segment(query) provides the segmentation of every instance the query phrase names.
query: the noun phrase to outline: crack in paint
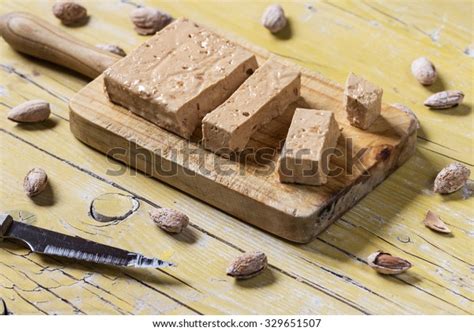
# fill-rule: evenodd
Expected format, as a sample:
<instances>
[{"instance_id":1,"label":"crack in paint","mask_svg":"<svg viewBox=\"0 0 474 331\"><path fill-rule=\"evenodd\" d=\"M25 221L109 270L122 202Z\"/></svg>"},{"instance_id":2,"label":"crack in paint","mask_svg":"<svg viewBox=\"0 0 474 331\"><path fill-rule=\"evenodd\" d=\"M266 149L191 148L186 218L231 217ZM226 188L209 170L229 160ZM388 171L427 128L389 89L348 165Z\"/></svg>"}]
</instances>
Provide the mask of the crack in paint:
<instances>
[{"instance_id":1,"label":"crack in paint","mask_svg":"<svg viewBox=\"0 0 474 331\"><path fill-rule=\"evenodd\" d=\"M13 74L28 82L32 84L51 95L59 99L64 102L68 103L69 99L54 92L38 83L29 77L27 75L20 72L12 66L10 65L4 64L0 64L0 68L1 68L6 72L10 74Z\"/></svg>"}]
</instances>

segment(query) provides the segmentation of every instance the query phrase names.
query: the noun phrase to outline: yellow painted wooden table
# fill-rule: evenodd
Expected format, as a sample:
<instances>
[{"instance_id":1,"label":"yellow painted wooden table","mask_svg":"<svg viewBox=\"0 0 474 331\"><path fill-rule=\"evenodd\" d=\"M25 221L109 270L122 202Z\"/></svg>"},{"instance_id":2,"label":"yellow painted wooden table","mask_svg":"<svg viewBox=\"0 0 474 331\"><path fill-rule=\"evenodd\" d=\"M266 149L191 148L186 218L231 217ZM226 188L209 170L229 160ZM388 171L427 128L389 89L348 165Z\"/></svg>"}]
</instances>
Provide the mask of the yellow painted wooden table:
<instances>
[{"instance_id":1,"label":"yellow painted wooden table","mask_svg":"<svg viewBox=\"0 0 474 331\"><path fill-rule=\"evenodd\" d=\"M159 255L177 262L180 267L161 271L117 269L41 257L10 243L0 244L0 294L13 314L422 314L473 314L473 198L464 199L462 191L443 197L431 192L434 176L443 167L456 159L472 168L474 160L473 145L473 3L468 1L308 1L283 3L291 24L291 33L275 38L260 26L259 18L268 1L125 1L84 1L91 16L87 25L75 28L61 28L89 43L114 43L129 51L146 39L133 31L128 15L137 3L158 6L175 16L186 16L198 22L233 33L341 83L349 71L356 71L384 88L384 102L400 102L414 109L421 122L416 155L360 203L310 244L300 245L289 243L245 224L160 182L128 169L77 141L69 131L67 102L89 80L62 68L17 53L0 40L0 85L1 211L9 211L33 224L151 255ZM248 281L237 282L224 275L229 260L242 252L257 249L266 252L271 266L264 274ZM47 122L33 125L18 125L6 119L6 111L23 101L37 98L51 102L53 115ZM189 230L178 236L170 236L156 228L148 218L147 211L156 206L173 207L186 212L192 221ZM408 272L398 276L380 276L367 266L366 256L379 248L410 260L415 266ZM459 88L467 95L461 106L445 111L430 111L421 104L431 92ZM422 55L434 60L440 75L436 85L427 88L418 84L410 74L410 61ZM103 194L101 204L106 213L117 213L134 201L140 206L130 217L114 226L104 226L89 216L91 202ZM22 188L23 177L29 169L36 166L44 168L50 176L50 189L33 200L26 198ZM28 11L61 26L51 13L52 1L10 1L1 1L0 14L15 10ZM428 208L439 214L453 230L453 236L438 235L424 227L422 220Z\"/></svg>"}]
</instances>

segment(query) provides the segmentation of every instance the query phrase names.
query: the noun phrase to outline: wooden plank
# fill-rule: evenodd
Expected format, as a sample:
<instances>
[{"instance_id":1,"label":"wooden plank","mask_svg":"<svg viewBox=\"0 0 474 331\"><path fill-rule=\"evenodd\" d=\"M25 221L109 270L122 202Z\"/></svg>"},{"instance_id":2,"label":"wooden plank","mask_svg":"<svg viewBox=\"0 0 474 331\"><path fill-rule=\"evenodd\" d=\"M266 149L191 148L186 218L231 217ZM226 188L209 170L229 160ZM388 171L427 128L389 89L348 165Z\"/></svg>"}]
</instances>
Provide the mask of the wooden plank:
<instances>
[{"instance_id":1,"label":"wooden plank","mask_svg":"<svg viewBox=\"0 0 474 331\"><path fill-rule=\"evenodd\" d=\"M459 117L454 110L447 115L428 111L418 103L429 91L414 85L408 67L412 58L423 54L435 59L441 55L441 62L435 61L449 88L456 88L462 84L465 91L472 90L472 65L465 61L463 44L467 43L472 29L466 10L443 1L416 3L408 1L399 7L386 2L375 4L387 15L406 18L412 12L407 26L400 25L393 19L370 8L367 4L374 6L374 2L316 2L310 10L306 3L284 4L292 19L293 37L289 40L279 40L266 33L258 33L260 10L266 3L247 3L244 9L230 3L236 16L229 17L220 3L156 2L143 2L170 10L175 15L183 13L201 22L235 32L260 45L284 55L341 83L350 67L382 85L388 74L392 87L385 94L385 101L406 103L415 109L424 129L419 134L425 141L418 141L418 154L347 214L322 237L309 245L299 246L286 243L245 224L167 186L130 171L76 141L68 131L68 124L57 116L68 118L67 105L46 91L69 98L86 83L85 79L53 66L17 54L0 41L0 63L12 65L18 74L0 71L0 102L12 105L33 97L40 97L51 101L55 115L47 125L19 126L2 118L1 127L59 157L66 163L139 193L143 196L164 206L178 208L189 214L194 224L222 241L246 250L257 248L265 251L277 267L300 279L315 280L322 287L356 303L369 313L416 313L473 312L472 295L472 273L462 259L472 266L472 256L469 249L473 214L472 199L466 200L458 193L446 199L430 193L433 178L441 167L452 161L438 152L472 164L472 127L472 112ZM116 1L102 2L87 1L86 5L95 17L91 22L101 28L101 34L94 33L90 26L67 30L78 37L93 43L118 43L127 50L146 39L135 34L129 25L128 12L133 6ZM380 247L415 262L415 267L400 280L376 275L364 263L367 254ZM454 229L454 238L441 237L421 226L421 219L428 208L437 211ZM0 287L0 294L14 313L42 313L12 291L6 292ZM51 21L59 26L50 13L51 1L28 2L28 10L44 17L52 17ZM443 15L447 15L447 23L441 31L438 43L416 29L415 24L430 33L438 28ZM42 306L53 312L68 312L73 311L48 294L51 304ZM364 57L348 57L343 50L348 37ZM0 8L0 12L25 9L22 2L7 2ZM159 305L151 305L150 288L136 293L147 297L148 311L159 311ZM114 288L114 277L101 277L100 285L108 291ZM377 63L385 53L384 72L366 63ZM25 265L23 271L34 275L35 266ZM68 271L81 275L84 270L70 267ZM472 95L466 95L466 105L472 105ZM46 207L32 205L28 209L35 211ZM23 143L15 141L14 146L21 151ZM118 169L123 175L115 176L110 172ZM32 294L19 292L27 300ZM368 36L372 39L367 43L362 39ZM184 311L179 306L171 312ZM423 6L422 14L414 9ZM447 42L457 45L445 48ZM346 242L348 230L352 239ZM393 43L384 43L388 37ZM14 92L20 91L24 98ZM0 113L8 109L1 107Z\"/></svg>"},{"instance_id":2,"label":"wooden plank","mask_svg":"<svg viewBox=\"0 0 474 331\"><path fill-rule=\"evenodd\" d=\"M384 100L388 103L401 102L413 109L421 120L423 129L418 132L419 136L430 142L429 149L474 165L474 156L472 144L472 94L466 93L474 87L471 78L474 73L472 61L463 51L474 41L469 33L472 29L472 24L461 8L461 4L454 6L445 1L415 3L406 0L393 5L386 1L382 5L372 2L334 1L323 1L312 4L304 2L285 3L285 9L291 19L291 34L276 38L263 29L259 22L260 16L268 1L251 2L242 7L239 2L195 1L164 2L144 1L140 4L159 7L176 16L185 16L223 31L232 32L279 55L289 58L308 68L320 72L326 77L342 83L349 69L355 71L379 85L385 87ZM91 43L118 43L127 51L144 41L148 37L138 36L131 27L128 14L134 7L133 2L103 1L99 4L93 0L82 1L91 13L91 19L87 26L66 30L77 37ZM23 62L30 67L35 67L40 81L61 78L64 82L53 83L54 89L66 89L70 86L75 87L80 78L70 76L68 72L54 66L35 61L32 66L30 57L26 60L13 52L14 57L4 57L6 51L1 47L2 61L15 65ZM441 112L428 110L421 103L429 94L442 89L463 89L466 94L464 106ZM409 67L412 60L422 55L428 56L435 62L441 78L438 83L429 88L419 85L411 75ZM51 14L52 0L29 3L29 11L43 17L50 17L53 24L65 29ZM16 10L25 10L21 2L9 2L0 8L0 13ZM440 37L432 40L432 33ZM100 29L100 34L94 33L94 29ZM32 75L32 69L25 73ZM234 13L230 18L228 12Z\"/></svg>"},{"instance_id":3,"label":"wooden plank","mask_svg":"<svg viewBox=\"0 0 474 331\"><path fill-rule=\"evenodd\" d=\"M61 314L151 314L172 314L176 311L180 313L195 314L195 311L156 291L152 291L145 284L126 275L118 270L103 269L106 271L93 273L87 266L76 266L72 263L65 264L61 261L32 254L26 250L12 243L3 243L0 252L2 260L0 267L0 276L3 280L2 282L0 296L6 300L9 311L18 314L25 314L29 312L26 306L34 307L30 313ZM29 223L37 223L37 217L27 219ZM2 204L1 209L5 211L7 207ZM113 283L113 290L109 287ZM127 289L134 289L130 293ZM146 296L148 300L141 300ZM21 301L27 301L27 305ZM111 273L115 277L110 277Z\"/></svg>"},{"instance_id":4,"label":"wooden plank","mask_svg":"<svg viewBox=\"0 0 474 331\"><path fill-rule=\"evenodd\" d=\"M216 211L157 182L150 186L149 179L137 174L119 176L107 175L107 171L121 169L129 174L126 169L106 160L98 154L71 140L67 142L62 139L60 144L56 143L60 137L67 137L67 127L60 122L54 131L64 131L60 132L43 131L43 143L39 142L43 147L50 148L55 145L54 149L64 157L73 160L87 173L91 169L102 169L99 173L115 183L117 182L133 190L137 189L141 195L164 206L176 207L188 213L200 230L203 226L206 232L211 231L214 236L246 250L255 249L263 250L276 261L278 267L300 279L310 281L317 278L320 286L354 302L370 297L364 304L364 309L369 312L407 312L424 311L427 301L435 301L429 306L431 311L453 309L452 303L467 310L465 297L445 290L448 288L463 295L472 296L472 289L465 281L452 284L449 278L455 275L465 279L470 274L469 267L457 264L451 265L442 273L436 272L436 267L430 263L440 257L440 252L436 249L430 249L430 256L427 261L423 259L413 261L413 256L407 256L423 271L417 277L422 277L423 281L411 282L425 292L429 290L435 297L422 293L418 293L418 289L402 282L395 286L399 302L403 302L402 308L398 306L398 301L390 301L382 297L394 290L392 281L382 279L374 273L368 273L360 262L365 260L365 253L358 253L356 247L365 247L369 237L374 244L367 247L365 251L367 255L370 251L385 246L384 237L394 238L388 235L392 230L388 225L378 237L370 233L379 227L377 219L389 216L383 213L374 215L362 202L356 208L363 217L370 217L372 221L368 230L362 229L349 246L342 245L344 236L353 236L338 227L329 232L337 234L314 242L309 246L293 246L245 225L228 216ZM37 135L34 131L25 131L21 128L15 127L14 132L30 140ZM411 189L420 191L425 189L425 182L414 184ZM405 254L400 248L388 246L388 250L401 255ZM424 206L413 202L412 209L417 208L422 215ZM438 303L438 296L451 303L447 307ZM390 222L403 222L404 218L403 214ZM461 247L469 239L461 237L459 243ZM469 220L460 217L458 221L467 225ZM407 175L403 173L398 176L396 172L394 176L401 180ZM406 200L399 202L406 205L412 198L408 195ZM355 257L346 256L356 248ZM293 257L289 259L280 259L282 254ZM381 197L378 193L374 200L380 201ZM433 236L426 228L427 236ZM463 213L469 214L467 207ZM440 284L433 287L432 282ZM418 252L414 248L415 258ZM420 171L415 168L409 171ZM413 229L407 228L407 233ZM431 288L425 289L428 284ZM71 149L75 144L77 148Z\"/></svg>"},{"instance_id":5,"label":"wooden plank","mask_svg":"<svg viewBox=\"0 0 474 331\"><path fill-rule=\"evenodd\" d=\"M140 209L126 220L111 227L97 222L88 216L91 201L104 193L127 193L76 169L24 143L23 153L6 163L2 158L2 172L6 178L2 186L9 192L2 191L1 210L7 210L10 205L22 210L27 210L38 204L49 207L37 209L35 225L101 242L110 245L119 245L126 249L137 251L149 256L156 255L171 259L180 266L175 269L168 269L164 271L136 269L117 269L86 265L80 267L84 274L93 270L93 274L69 277L59 271L53 281L51 277L54 273L46 272L36 276L36 282L60 296L65 297L79 309L90 312L99 311L106 313L139 313L135 308L140 306L141 295L127 300L114 297L122 292L131 293L144 286L157 293L173 297L175 302L201 313L255 313L259 312L300 313L302 309L309 308L328 313L362 313L358 309L313 287L305 284L272 267L263 276L244 283L236 283L225 275L226 265L240 251L206 234L192 229L177 237L173 237L158 229L148 216L150 205L145 201L140 201ZM26 198L21 185L22 176L32 164L45 169L49 176L50 191L33 200ZM92 287L104 275L128 278L128 282L115 282L113 293ZM15 149L14 138L2 132L2 154L11 155ZM68 274L78 263L57 264L48 259L46 265L53 270L59 268ZM16 256L11 256L3 248L0 252L4 264L12 265ZM284 294L295 291L300 294L296 297L290 298ZM88 279L85 285L74 278ZM206 249L193 249L190 245L200 247Z\"/></svg>"},{"instance_id":6,"label":"wooden plank","mask_svg":"<svg viewBox=\"0 0 474 331\"><path fill-rule=\"evenodd\" d=\"M3 120L17 136L18 134L34 143L39 143L42 148L51 148L60 154L62 158L71 159L83 169L88 172L92 169L98 171L101 175L128 187L136 187L139 192L148 198L166 206L178 205L180 209L184 210L195 217L200 227L205 225L206 231L211 231L220 236L224 236L226 241L237 242L240 247L248 247L249 233L256 244L246 249L267 247L266 251L274 252L277 259L286 249L285 244L270 236L264 236L261 232L250 227L237 225L235 220L211 209L167 187L156 182L151 188L146 178L142 176L134 177L122 176L116 177L110 171L120 169L129 174L127 170L114 164L82 145L76 143L68 132L67 123L60 122L53 130L44 130L49 126L37 125L39 131L43 129L40 140L36 140L38 132L34 130L25 130L25 127ZM354 259L355 267L350 265L343 269L331 259L323 260L324 254L315 256L311 254L303 257L310 261L326 261L322 265L323 269L319 270L315 276L314 265L302 260L286 262L278 266L290 270L297 270L297 277L305 276L309 279L326 279L328 270L332 270L345 277L341 279L336 278L337 286L334 278L329 278L324 286L330 288L335 288L344 296L350 298L359 292L366 297L363 289L352 283L354 281L371 289L373 284L377 284L377 278L366 284L365 275L353 272L360 268L360 262ZM432 281L439 283L441 279L448 287L438 286L434 294L443 297L448 297L451 293L445 290L453 286L445 275L435 273L435 270L428 268L424 276L428 285ZM414 181L412 185L406 187L411 191L419 192L420 195L427 191L429 177L433 177L438 169L447 161L440 158L421 182ZM411 204L410 210L419 210L419 215L423 215L426 206L413 201L413 193L408 194L404 193L399 196L406 199L396 200L393 209L406 210L402 207ZM372 220L370 230L379 228L378 219L383 218L392 219L393 217L383 212L375 214L362 203L355 208L360 209L361 217ZM420 178L411 173L419 173L421 169L427 169L426 165L434 162L432 153L428 153L428 156L420 158L425 162L417 163L407 174L402 172L397 181L406 182L406 177ZM386 308L389 312L397 310L385 302L379 304L372 298L367 306L376 311L382 311ZM329 244L336 246L334 252L328 253L331 257L336 253L344 259L345 251L340 249L340 239L336 238L332 240L328 240ZM390 227L381 227L385 230L378 239L376 237L374 249L385 246L383 239L391 232ZM469 209L461 202L457 202L456 207L463 207L465 217L455 218L461 223L465 222L464 227L468 227ZM447 273L457 274L461 279L470 274L466 268L459 269L455 266L448 268L453 272ZM394 199L385 198L386 194L374 196L374 200L379 202L380 206L386 205ZM287 251L287 255L299 254L307 250L304 248L295 250L291 249ZM356 247L363 246L366 241L363 236L352 245ZM461 281L454 290L462 292L466 284ZM452 295L454 302L467 300L456 294ZM401 216L396 218L391 222L404 222L405 217L402 212ZM406 304L413 299L405 301L401 298L407 308L413 305L418 306L417 302ZM439 253L436 249L432 253L431 260L435 261ZM387 291L386 285L382 284L381 293ZM460 246L462 247L466 241L461 238ZM356 257L365 260L365 256L361 255ZM267 243L269 237L272 241L271 245ZM442 205L439 200L434 205ZM424 290L424 281L420 286ZM318 245L316 251L321 251ZM406 231L413 231L409 227ZM63 140L68 137L68 142ZM380 201L388 201L381 204ZM423 308L419 307L411 311ZM422 264L427 263L422 260ZM409 292L414 290L409 288ZM423 306L423 301L419 304ZM274 246L275 241L278 245Z\"/></svg>"}]
</instances>

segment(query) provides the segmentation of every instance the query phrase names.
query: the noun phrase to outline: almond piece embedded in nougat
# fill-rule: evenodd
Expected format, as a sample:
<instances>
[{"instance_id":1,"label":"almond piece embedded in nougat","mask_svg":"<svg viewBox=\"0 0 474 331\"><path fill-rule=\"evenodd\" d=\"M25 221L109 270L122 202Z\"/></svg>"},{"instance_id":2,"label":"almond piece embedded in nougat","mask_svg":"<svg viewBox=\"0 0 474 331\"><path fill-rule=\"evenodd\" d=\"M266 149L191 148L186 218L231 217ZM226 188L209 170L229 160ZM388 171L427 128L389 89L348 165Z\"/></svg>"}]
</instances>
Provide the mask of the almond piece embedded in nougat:
<instances>
[{"instance_id":1,"label":"almond piece embedded in nougat","mask_svg":"<svg viewBox=\"0 0 474 331\"><path fill-rule=\"evenodd\" d=\"M224 155L229 153L242 151L246 146L251 136L263 126L284 112L290 104L299 98L300 90L300 72L271 58L255 71L253 75L242 84L228 100L213 111L204 117L202 126L204 147L219 154Z\"/></svg>"},{"instance_id":2,"label":"almond piece embedded in nougat","mask_svg":"<svg viewBox=\"0 0 474 331\"><path fill-rule=\"evenodd\" d=\"M223 103L258 67L254 54L226 39L186 19L178 19L153 36L123 59L104 72L105 89L111 101L120 105L156 124L185 138L189 138L200 124L204 115Z\"/></svg>"},{"instance_id":3,"label":"almond piece embedded in nougat","mask_svg":"<svg viewBox=\"0 0 474 331\"><path fill-rule=\"evenodd\" d=\"M339 128L332 111L297 108L294 114L283 149L280 156L278 173L280 181L286 183L296 183L310 185L318 185L325 184L327 181L330 157L334 148L336 147L338 138L340 134Z\"/></svg>"},{"instance_id":4,"label":"almond piece embedded in nougat","mask_svg":"<svg viewBox=\"0 0 474 331\"><path fill-rule=\"evenodd\" d=\"M352 73L350 73L346 81L343 100L343 106L347 113L347 117L351 125L366 130L375 121L380 114L381 110L381 103L383 90L364 79Z\"/></svg>"}]
</instances>

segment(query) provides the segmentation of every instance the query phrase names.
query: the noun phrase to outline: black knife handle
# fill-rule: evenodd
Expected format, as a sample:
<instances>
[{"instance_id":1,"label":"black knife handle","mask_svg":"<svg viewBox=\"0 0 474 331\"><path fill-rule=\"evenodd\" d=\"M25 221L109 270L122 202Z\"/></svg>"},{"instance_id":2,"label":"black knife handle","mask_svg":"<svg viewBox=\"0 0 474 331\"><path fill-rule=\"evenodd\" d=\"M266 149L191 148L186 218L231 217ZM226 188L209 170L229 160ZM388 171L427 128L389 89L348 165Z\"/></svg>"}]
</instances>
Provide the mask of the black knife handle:
<instances>
[{"instance_id":1,"label":"black knife handle","mask_svg":"<svg viewBox=\"0 0 474 331\"><path fill-rule=\"evenodd\" d=\"M13 221L13 218L8 214L0 214L0 241L2 241L5 234L11 225Z\"/></svg>"}]
</instances>

